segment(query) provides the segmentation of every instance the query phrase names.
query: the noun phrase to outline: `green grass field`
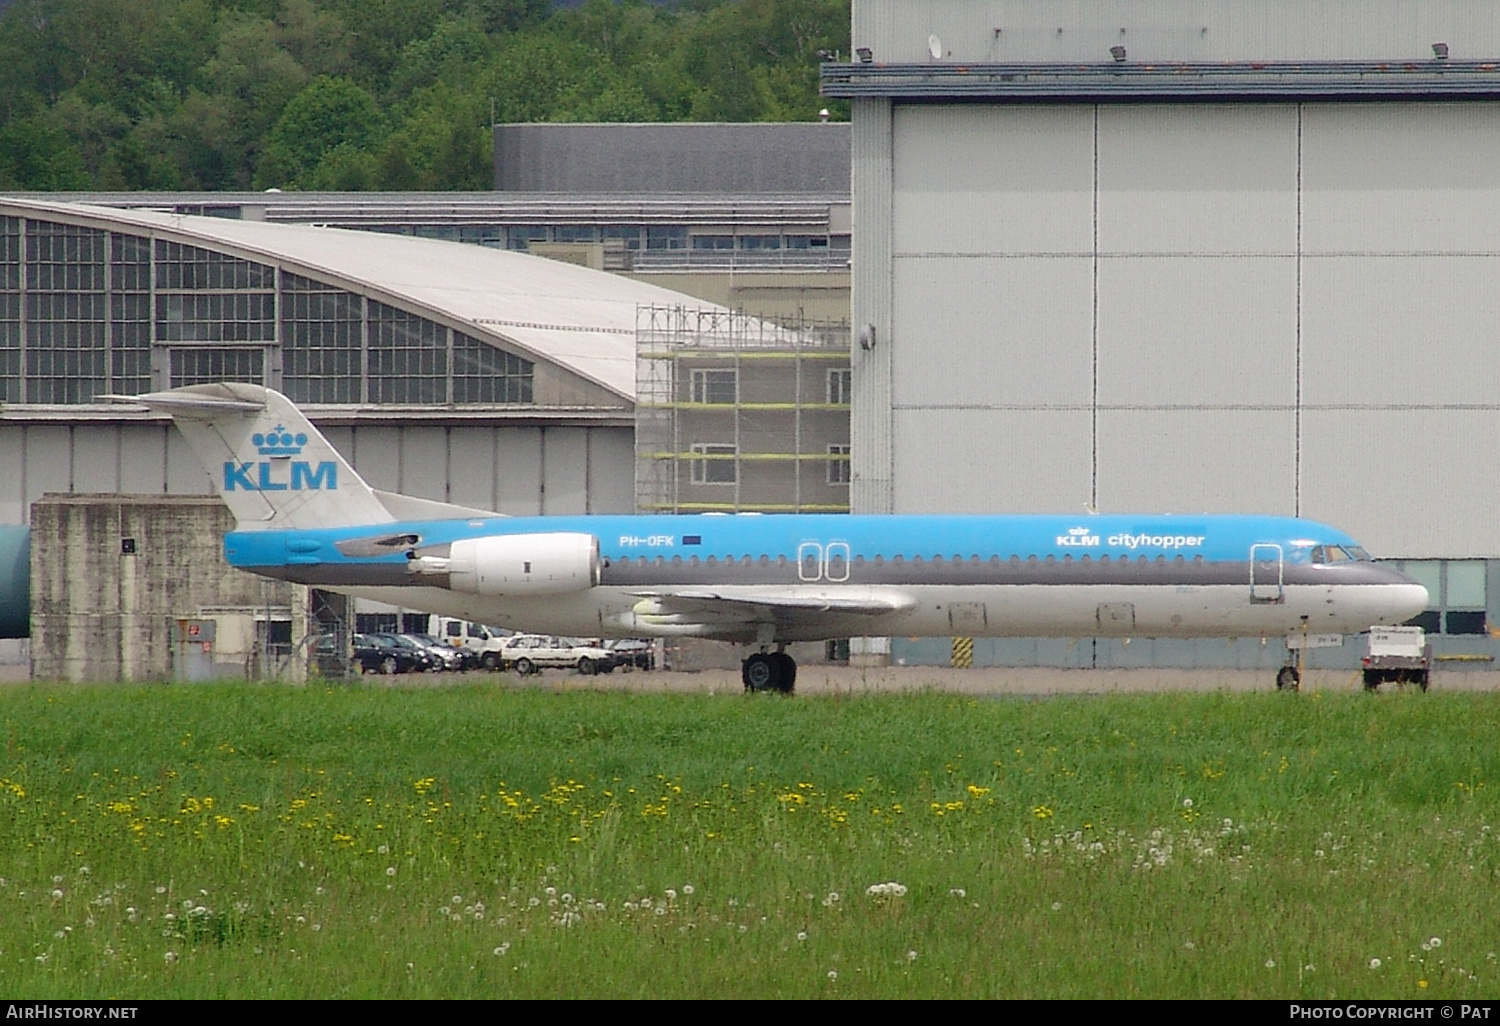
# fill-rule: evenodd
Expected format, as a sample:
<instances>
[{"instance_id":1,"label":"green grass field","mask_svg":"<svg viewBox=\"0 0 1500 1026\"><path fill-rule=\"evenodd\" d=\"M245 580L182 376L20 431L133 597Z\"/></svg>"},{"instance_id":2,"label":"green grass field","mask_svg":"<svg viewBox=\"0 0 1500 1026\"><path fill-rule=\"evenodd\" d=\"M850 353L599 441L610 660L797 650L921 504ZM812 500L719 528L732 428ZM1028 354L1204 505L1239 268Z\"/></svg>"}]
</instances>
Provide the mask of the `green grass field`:
<instances>
[{"instance_id":1,"label":"green grass field","mask_svg":"<svg viewBox=\"0 0 1500 1026\"><path fill-rule=\"evenodd\" d=\"M0 691L0 992L13 997L1058 997L1492 997L1500 995L1500 889L1497 885L1500 697L1486 694L1279 695L1266 693L976 700L937 693L817 699L511 690L488 684L445 688L224 686L23 686Z\"/></svg>"}]
</instances>

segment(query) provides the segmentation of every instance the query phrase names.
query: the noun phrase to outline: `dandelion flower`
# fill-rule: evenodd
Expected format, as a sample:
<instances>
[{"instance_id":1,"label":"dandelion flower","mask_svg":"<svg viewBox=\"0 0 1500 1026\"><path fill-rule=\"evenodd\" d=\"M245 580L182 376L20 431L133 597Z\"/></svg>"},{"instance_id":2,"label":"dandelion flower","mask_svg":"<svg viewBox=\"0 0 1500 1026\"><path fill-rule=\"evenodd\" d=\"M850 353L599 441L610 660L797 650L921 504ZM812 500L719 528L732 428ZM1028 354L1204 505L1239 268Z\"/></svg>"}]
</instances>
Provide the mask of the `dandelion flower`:
<instances>
[{"instance_id":1,"label":"dandelion flower","mask_svg":"<svg viewBox=\"0 0 1500 1026\"><path fill-rule=\"evenodd\" d=\"M1378 969L1382 966L1382 961L1379 957L1374 957L1369 960L1368 966L1371 970Z\"/></svg>"},{"instance_id":2,"label":"dandelion flower","mask_svg":"<svg viewBox=\"0 0 1500 1026\"><path fill-rule=\"evenodd\" d=\"M1192 808L1194 803L1192 799L1189 797L1183 799L1182 804L1183 808Z\"/></svg>"},{"instance_id":3,"label":"dandelion flower","mask_svg":"<svg viewBox=\"0 0 1500 1026\"><path fill-rule=\"evenodd\" d=\"M799 931L796 936L796 938L799 942L802 941L806 941L808 935L806 931Z\"/></svg>"},{"instance_id":4,"label":"dandelion flower","mask_svg":"<svg viewBox=\"0 0 1500 1026\"><path fill-rule=\"evenodd\" d=\"M1421 950L1425 952L1432 950L1433 945L1432 945L1431 941L1423 941L1420 946Z\"/></svg>"},{"instance_id":5,"label":"dandelion flower","mask_svg":"<svg viewBox=\"0 0 1500 1026\"><path fill-rule=\"evenodd\" d=\"M1441 937L1434 936L1429 939L1428 944L1433 949L1441 948L1442 942Z\"/></svg>"},{"instance_id":6,"label":"dandelion flower","mask_svg":"<svg viewBox=\"0 0 1500 1026\"><path fill-rule=\"evenodd\" d=\"M454 894L450 900L450 903L455 906L461 905L463 901L462 895Z\"/></svg>"},{"instance_id":7,"label":"dandelion flower","mask_svg":"<svg viewBox=\"0 0 1500 1026\"><path fill-rule=\"evenodd\" d=\"M63 896L63 891L60 889L52 889L51 895L54 900L60 900Z\"/></svg>"},{"instance_id":8,"label":"dandelion flower","mask_svg":"<svg viewBox=\"0 0 1500 1026\"><path fill-rule=\"evenodd\" d=\"M385 872L388 877L394 877L396 874L396 867L392 866L388 866Z\"/></svg>"},{"instance_id":9,"label":"dandelion flower","mask_svg":"<svg viewBox=\"0 0 1500 1026\"><path fill-rule=\"evenodd\" d=\"M1266 969L1274 969L1276 965L1275 961L1272 959L1267 959L1264 964Z\"/></svg>"},{"instance_id":10,"label":"dandelion flower","mask_svg":"<svg viewBox=\"0 0 1500 1026\"><path fill-rule=\"evenodd\" d=\"M918 952L915 950L909 950L906 954L907 962L914 962L918 956Z\"/></svg>"},{"instance_id":11,"label":"dandelion flower","mask_svg":"<svg viewBox=\"0 0 1500 1026\"><path fill-rule=\"evenodd\" d=\"M838 974L836 970L828 970L827 976L830 981L834 981L838 978Z\"/></svg>"},{"instance_id":12,"label":"dandelion flower","mask_svg":"<svg viewBox=\"0 0 1500 1026\"><path fill-rule=\"evenodd\" d=\"M690 884L684 884L682 888L682 893L686 896L691 896L694 892L694 887Z\"/></svg>"},{"instance_id":13,"label":"dandelion flower","mask_svg":"<svg viewBox=\"0 0 1500 1026\"><path fill-rule=\"evenodd\" d=\"M949 892L950 896L962 899L966 897L966 890L963 888L952 888Z\"/></svg>"},{"instance_id":14,"label":"dandelion flower","mask_svg":"<svg viewBox=\"0 0 1500 1026\"><path fill-rule=\"evenodd\" d=\"M508 942L498 946L493 949L493 954L496 956L502 956L506 954L509 949L510 945Z\"/></svg>"},{"instance_id":15,"label":"dandelion flower","mask_svg":"<svg viewBox=\"0 0 1500 1026\"><path fill-rule=\"evenodd\" d=\"M169 950L165 952L163 957L165 962L168 964L174 963L180 958L177 952Z\"/></svg>"},{"instance_id":16,"label":"dandelion flower","mask_svg":"<svg viewBox=\"0 0 1500 1026\"><path fill-rule=\"evenodd\" d=\"M668 888L664 893L667 899L670 901L676 900L677 896L677 890Z\"/></svg>"},{"instance_id":17,"label":"dandelion flower","mask_svg":"<svg viewBox=\"0 0 1500 1026\"><path fill-rule=\"evenodd\" d=\"M1054 901L1051 906L1052 911L1059 911L1062 907L1062 903L1059 901Z\"/></svg>"}]
</instances>

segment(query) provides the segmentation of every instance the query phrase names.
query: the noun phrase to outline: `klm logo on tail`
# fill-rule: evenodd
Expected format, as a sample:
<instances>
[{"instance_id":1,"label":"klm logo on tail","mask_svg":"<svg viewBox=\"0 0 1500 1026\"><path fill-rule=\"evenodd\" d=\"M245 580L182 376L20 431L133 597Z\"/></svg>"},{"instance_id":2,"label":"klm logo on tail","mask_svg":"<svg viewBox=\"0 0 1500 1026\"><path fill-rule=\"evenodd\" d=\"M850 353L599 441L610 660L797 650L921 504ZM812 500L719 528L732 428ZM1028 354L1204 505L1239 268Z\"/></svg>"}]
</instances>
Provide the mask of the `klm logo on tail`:
<instances>
[{"instance_id":1,"label":"klm logo on tail","mask_svg":"<svg viewBox=\"0 0 1500 1026\"><path fill-rule=\"evenodd\" d=\"M281 424L268 433L255 433L251 439L259 454L273 459L254 462L224 462L224 491L337 490L337 463L321 460L315 467L308 461L287 459L301 453L309 438L302 432L292 436ZM277 472L280 464L290 468L285 472Z\"/></svg>"}]
</instances>

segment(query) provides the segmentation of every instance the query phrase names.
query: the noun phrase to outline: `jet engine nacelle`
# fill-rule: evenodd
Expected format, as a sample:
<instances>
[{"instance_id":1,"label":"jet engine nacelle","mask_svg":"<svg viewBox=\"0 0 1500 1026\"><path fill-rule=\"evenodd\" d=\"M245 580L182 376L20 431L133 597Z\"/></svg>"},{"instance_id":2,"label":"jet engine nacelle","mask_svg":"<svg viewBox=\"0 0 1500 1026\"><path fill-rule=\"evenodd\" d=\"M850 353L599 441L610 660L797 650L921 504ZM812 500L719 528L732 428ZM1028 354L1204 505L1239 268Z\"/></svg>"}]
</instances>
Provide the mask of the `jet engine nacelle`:
<instances>
[{"instance_id":1,"label":"jet engine nacelle","mask_svg":"<svg viewBox=\"0 0 1500 1026\"><path fill-rule=\"evenodd\" d=\"M490 536L459 540L452 543L448 560L449 587L453 590L484 595L552 595L584 590L600 584L601 564L599 541L595 536L581 533L534 533L528 534Z\"/></svg>"}]
</instances>

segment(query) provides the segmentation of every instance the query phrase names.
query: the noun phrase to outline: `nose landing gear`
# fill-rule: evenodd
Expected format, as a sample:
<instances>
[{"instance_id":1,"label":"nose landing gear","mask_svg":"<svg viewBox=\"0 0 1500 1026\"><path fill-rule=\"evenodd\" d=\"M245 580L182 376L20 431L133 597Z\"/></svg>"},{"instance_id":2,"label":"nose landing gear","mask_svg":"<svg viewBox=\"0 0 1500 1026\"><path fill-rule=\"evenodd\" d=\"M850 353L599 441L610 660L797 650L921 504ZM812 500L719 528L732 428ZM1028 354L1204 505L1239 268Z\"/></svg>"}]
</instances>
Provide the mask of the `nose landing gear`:
<instances>
[{"instance_id":1,"label":"nose landing gear","mask_svg":"<svg viewBox=\"0 0 1500 1026\"><path fill-rule=\"evenodd\" d=\"M746 691L774 691L790 695L794 689L797 668L794 659L783 651L754 653L742 662L742 678Z\"/></svg>"}]
</instances>

